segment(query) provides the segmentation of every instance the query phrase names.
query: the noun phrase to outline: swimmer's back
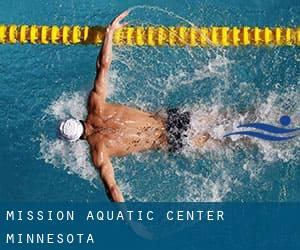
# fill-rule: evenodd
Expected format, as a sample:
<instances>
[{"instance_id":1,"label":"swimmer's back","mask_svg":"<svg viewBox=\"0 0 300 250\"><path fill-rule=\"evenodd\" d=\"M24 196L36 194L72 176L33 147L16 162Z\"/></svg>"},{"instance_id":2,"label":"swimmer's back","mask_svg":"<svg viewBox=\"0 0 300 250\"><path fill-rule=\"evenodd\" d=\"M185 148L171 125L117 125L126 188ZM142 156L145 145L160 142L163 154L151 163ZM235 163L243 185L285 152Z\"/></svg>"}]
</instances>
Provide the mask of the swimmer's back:
<instances>
[{"instance_id":1,"label":"swimmer's back","mask_svg":"<svg viewBox=\"0 0 300 250\"><path fill-rule=\"evenodd\" d=\"M120 156L136 152L138 152L165 146L166 142L165 128L165 124L163 119L151 113L123 105L117 104L103 103L101 108L91 109L86 121L90 124L97 130L97 128L101 129L101 139L100 137L100 133L96 133L92 136L98 138L88 139L89 143L96 143L103 141L111 156Z\"/></svg>"}]
</instances>

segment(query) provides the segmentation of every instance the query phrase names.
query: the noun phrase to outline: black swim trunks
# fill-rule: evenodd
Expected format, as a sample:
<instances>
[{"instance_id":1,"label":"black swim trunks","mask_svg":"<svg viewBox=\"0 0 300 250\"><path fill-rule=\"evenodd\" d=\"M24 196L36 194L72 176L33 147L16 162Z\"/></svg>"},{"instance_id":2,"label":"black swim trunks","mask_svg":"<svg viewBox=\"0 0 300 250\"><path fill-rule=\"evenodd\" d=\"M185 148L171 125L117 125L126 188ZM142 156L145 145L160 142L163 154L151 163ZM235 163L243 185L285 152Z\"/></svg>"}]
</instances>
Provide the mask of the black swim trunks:
<instances>
[{"instance_id":1,"label":"black swim trunks","mask_svg":"<svg viewBox=\"0 0 300 250\"><path fill-rule=\"evenodd\" d=\"M167 110L168 115L166 129L167 127L168 136L169 152L174 152L178 151L183 148L183 140L185 136L186 138L186 132L190 127L190 123L191 117L190 112L180 112L178 108L175 108Z\"/></svg>"}]
</instances>

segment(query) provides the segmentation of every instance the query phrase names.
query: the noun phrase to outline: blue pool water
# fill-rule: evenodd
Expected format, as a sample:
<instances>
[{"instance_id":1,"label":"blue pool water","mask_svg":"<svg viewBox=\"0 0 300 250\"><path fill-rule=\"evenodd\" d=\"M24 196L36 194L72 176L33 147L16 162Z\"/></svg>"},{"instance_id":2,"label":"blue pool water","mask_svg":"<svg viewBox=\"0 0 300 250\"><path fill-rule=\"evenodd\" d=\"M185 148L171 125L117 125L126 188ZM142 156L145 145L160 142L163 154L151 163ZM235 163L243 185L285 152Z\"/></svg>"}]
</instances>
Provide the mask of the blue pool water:
<instances>
[{"instance_id":1,"label":"blue pool water","mask_svg":"<svg viewBox=\"0 0 300 250\"><path fill-rule=\"evenodd\" d=\"M95 61L99 48L95 46L80 46L0 45L0 122L1 126L0 135L1 142L0 159L1 168L0 187L0 201L102 201L107 199L97 175L90 162L86 143L80 142L69 145L55 138L55 128L57 121L70 115L83 119L86 113L85 101L94 79ZM178 106L192 111L194 117L211 117L210 123L193 122L193 132L209 129L213 137L220 138L240 123L254 121L266 122L276 125L282 114L291 116L294 127L300 127L300 74L299 70L300 52L299 47L263 48L178 48L116 47L110 77L110 91L109 100L143 108L150 111L160 111L172 106ZM127 200L134 201L300 201L300 136L288 142L274 143L252 139L249 144L237 143L226 145L210 144L199 151L189 147L180 155L170 155L160 152L148 152L113 160L117 180ZM177 25L280 26L299 26L300 12L299 1L232 1L182 1L136 1L108 1L90 0L82 1L64 0L46 1L30 0L25 1L11 0L0 2L0 23L33 24L54 24L105 25L117 14L127 8L133 8L128 20L133 25Z\"/></svg>"}]
</instances>

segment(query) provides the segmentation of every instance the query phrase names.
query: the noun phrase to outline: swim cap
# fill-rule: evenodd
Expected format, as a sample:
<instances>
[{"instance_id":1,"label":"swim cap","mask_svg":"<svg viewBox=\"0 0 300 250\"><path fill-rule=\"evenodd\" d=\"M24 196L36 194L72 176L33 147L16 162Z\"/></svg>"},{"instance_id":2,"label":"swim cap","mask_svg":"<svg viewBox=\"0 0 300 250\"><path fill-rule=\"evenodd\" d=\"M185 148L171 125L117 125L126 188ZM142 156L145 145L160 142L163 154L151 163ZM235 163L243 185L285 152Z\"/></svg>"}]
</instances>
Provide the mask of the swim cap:
<instances>
[{"instance_id":1,"label":"swim cap","mask_svg":"<svg viewBox=\"0 0 300 250\"><path fill-rule=\"evenodd\" d=\"M65 140L73 142L78 140L80 138L84 131L84 129L83 125L79 120L71 118L60 122L59 127L59 137Z\"/></svg>"}]
</instances>

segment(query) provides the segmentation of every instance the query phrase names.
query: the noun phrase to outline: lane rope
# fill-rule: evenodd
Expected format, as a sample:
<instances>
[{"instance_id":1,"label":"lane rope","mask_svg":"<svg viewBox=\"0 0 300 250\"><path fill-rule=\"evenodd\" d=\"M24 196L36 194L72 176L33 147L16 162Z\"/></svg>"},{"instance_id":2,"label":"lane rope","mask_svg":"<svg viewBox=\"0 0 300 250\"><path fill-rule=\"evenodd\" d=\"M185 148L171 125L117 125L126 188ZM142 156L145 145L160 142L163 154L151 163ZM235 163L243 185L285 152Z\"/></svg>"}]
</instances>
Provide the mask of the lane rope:
<instances>
[{"instance_id":1,"label":"lane rope","mask_svg":"<svg viewBox=\"0 0 300 250\"><path fill-rule=\"evenodd\" d=\"M300 46L300 27L188 27L180 26L176 27L172 26L150 26L146 27L138 26L134 27L127 27L115 32L114 37L114 44L118 45L137 46L188 46L192 47L219 46L245 46L249 45L256 46ZM17 43L24 44L28 43L33 44L62 44L66 45L89 44L102 44L104 37L106 28L98 26L60 26L13 25L0 25L0 44L15 44Z\"/></svg>"}]
</instances>

